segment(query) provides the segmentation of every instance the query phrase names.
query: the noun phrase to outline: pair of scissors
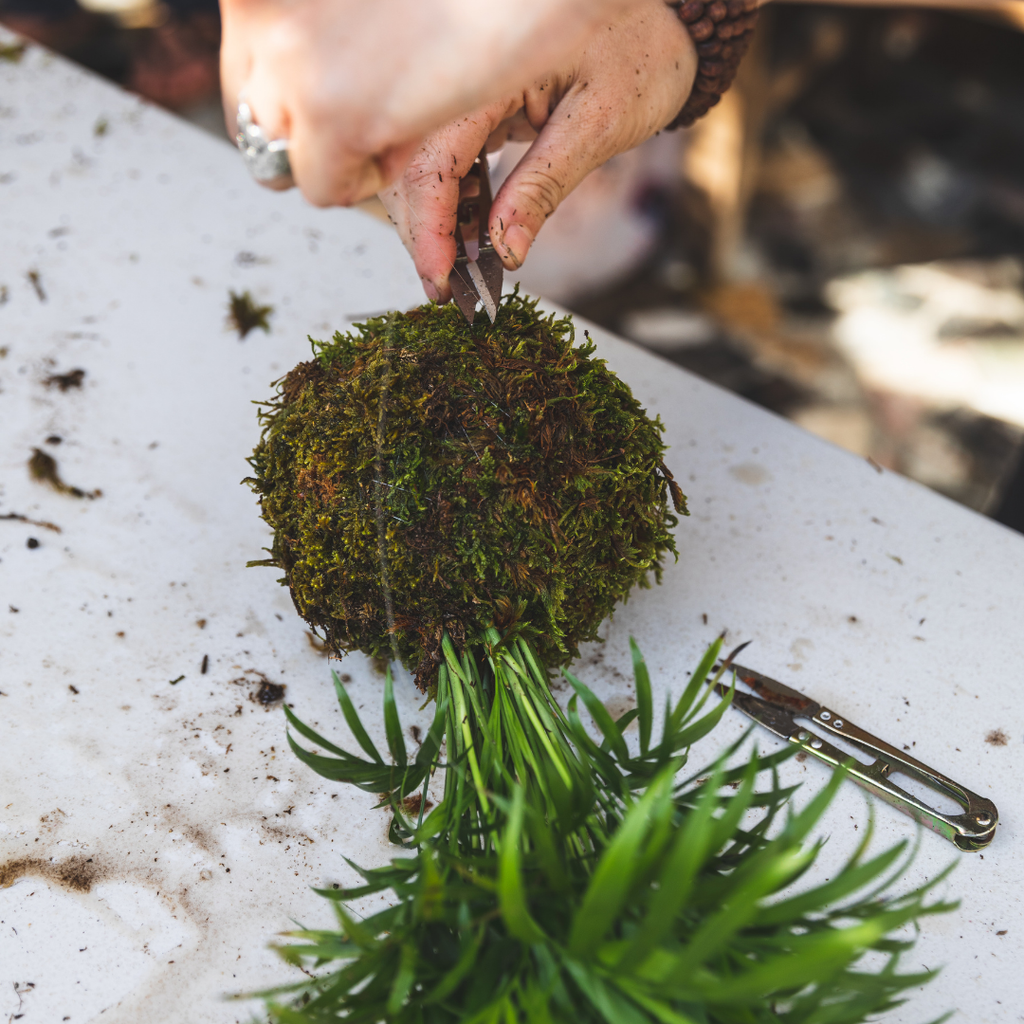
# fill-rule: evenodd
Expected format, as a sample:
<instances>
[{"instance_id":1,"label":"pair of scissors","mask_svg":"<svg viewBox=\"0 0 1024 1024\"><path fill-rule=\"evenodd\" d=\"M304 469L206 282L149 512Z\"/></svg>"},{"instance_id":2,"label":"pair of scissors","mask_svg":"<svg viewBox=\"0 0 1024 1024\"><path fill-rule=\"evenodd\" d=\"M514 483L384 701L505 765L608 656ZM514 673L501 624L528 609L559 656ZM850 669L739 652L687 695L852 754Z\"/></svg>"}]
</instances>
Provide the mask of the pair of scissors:
<instances>
[{"instance_id":1,"label":"pair of scissors","mask_svg":"<svg viewBox=\"0 0 1024 1024\"><path fill-rule=\"evenodd\" d=\"M458 204L455 234L457 254L449 282L455 300L468 323L473 324L478 303L482 303L492 323L495 322L503 284L503 265L491 241L488 228L492 198L487 153L484 147L463 179L462 189L465 194ZM477 227L477 238L467 240L463 235L475 223ZM474 181L479 184L474 194L468 194L474 191Z\"/></svg>"},{"instance_id":2,"label":"pair of scissors","mask_svg":"<svg viewBox=\"0 0 1024 1024\"><path fill-rule=\"evenodd\" d=\"M733 706L776 735L834 768L847 764L850 778L903 813L948 839L961 851L978 851L987 847L994 837L998 821L998 810L993 802L967 789L943 774L854 725L842 714L759 672L733 663L731 655L723 666L735 672L737 683L744 683L753 693L742 692L737 686L733 696ZM899 786L891 778L900 774L952 799L964 810L961 814L945 814ZM830 734L868 755L870 763L858 762L826 740L819 733ZM714 685L718 695L726 696L731 690L721 682Z\"/></svg>"}]
</instances>

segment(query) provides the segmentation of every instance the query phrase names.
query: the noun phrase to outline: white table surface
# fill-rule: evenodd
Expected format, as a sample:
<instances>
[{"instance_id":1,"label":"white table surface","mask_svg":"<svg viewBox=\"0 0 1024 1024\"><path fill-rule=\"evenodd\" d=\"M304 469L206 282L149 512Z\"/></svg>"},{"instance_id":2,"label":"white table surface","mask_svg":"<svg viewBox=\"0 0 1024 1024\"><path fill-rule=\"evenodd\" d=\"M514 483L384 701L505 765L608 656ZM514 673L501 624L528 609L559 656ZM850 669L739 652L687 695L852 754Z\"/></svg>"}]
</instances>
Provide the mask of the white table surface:
<instances>
[{"instance_id":1,"label":"white table surface","mask_svg":"<svg viewBox=\"0 0 1024 1024\"><path fill-rule=\"evenodd\" d=\"M62 532L0 519L0 881L0 1013L35 1023L204 1024L248 1020L253 1006L220 997L292 976L266 945L291 920L328 925L331 911L308 887L352 880L342 854L369 865L389 856L385 817L370 797L312 776L285 748L283 716L251 701L262 677L287 685L287 700L303 718L344 739L324 659L312 648L273 570L243 568L268 540L251 493L239 484L258 432L252 400L267 397L270 382L308 354L307 335L322 336L362 315L420 302L417 278L390 230L358 212L320 211L253 187L231 148L33 47L19 64L0 63L0 415L0 511L58 524ZM659 589L638 593L607 627L608 645L588 652L577 670L617 712L632 704L626 638L638 637L658 688L678 691L687 670L718 631L755 642L745 660L805 690L998 803L1003 824L985 855L963 855L929 832L907 882L961 861L944 892L964 901L957 914L928 920L906 967L946 965L941 977L887 1021L924 1021L953 1006L972 1024L1024 1020L1021 820L1024 656L1024 538L848 454L597 329L599 350L666 425L670 464L689 496L693 514L677 529L681 556ZM824 875L862 835L866 809L860 789L844 787L828 816ZM246 290L274 306L270 334L255 331L242 341L224 325L229 289ZM30 480L26 464L34 446L54 455L66 482L103 495L77 501ZM380 682L366 661L354 656L339 666L370 722L379 723ZM907 818L877 806L877 845L915 834ZM702 762L746 724L733 713L694 756ZM84 368L83 388L62 392L42 385L47 374ZM404 677L399 693L405 724L418 721L412 684ZM820 784L823 767L790 762L788 773ZM1009 738L1002 747L985 741L998 728ZM36 271L45 302L26 275Z\"/></svg>"}]
</instances>

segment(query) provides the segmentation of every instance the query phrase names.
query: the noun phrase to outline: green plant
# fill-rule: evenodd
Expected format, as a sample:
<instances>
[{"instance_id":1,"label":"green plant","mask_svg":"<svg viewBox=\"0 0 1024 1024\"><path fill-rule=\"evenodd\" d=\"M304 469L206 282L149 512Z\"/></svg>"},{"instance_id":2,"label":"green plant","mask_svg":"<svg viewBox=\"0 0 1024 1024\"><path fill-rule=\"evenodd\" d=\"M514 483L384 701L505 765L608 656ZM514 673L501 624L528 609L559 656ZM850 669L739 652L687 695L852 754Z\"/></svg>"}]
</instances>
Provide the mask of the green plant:
<instances>
[{"instance_id":1,"label":"green plant","mask_svg":"<svg viewBox=\"0 0 1024 1024\"><path fill-rule=\"evenodd\" d=\"M414 760L407 757L388 675L383 704L390 766L369 739L343 687L335 680L342 711L365 757L344 751L286 712L295 731L328 753L316 754L289 737L295 754L321 775L385 794L393 813L392 839L407 850L387 867L362 871L364 886L320 892L336 906L337 930L296 930L280 954L312 972L302 982L261 993L278 1024L317 1024L328 1021L448 1024L591 1022L606 1024L853 1024L901 1003L901 994L933 977L934 972L898 973L899 958L912 945L892 932L953 905L925 900L934 882L903 895L885 895L904 870L905 842L868 860L869 830L843 870L831 880L794 893L792 888L813 865L822 842L805 843L842 779L841 772L797 813L789 805L794 789L780 785L775 766L788 754L758 755L729 768L741 742L733 744L709 769L678 782L691 743L714 728L730 700L705 708L720 643L710 649L677 702L665 706L660 738L653 737L654 708L646 665L633 645L637 706L615 722L585 684L565 673L575 692L564 712L549 691L547 675L526 640L489 631L475 657L444 640L434 723ZM403 800L443 766L444 798L429 815L406 816ZM347 903L381 891L392 894L389 908L362 920ZM593 739L578 715L580 701L589 709L601 741ZM884 954L882 968L857 967L867 950ZM636 720L638 748L631 750L623 733Z\"/></svg>"},{"instance_id":2,"label":"green plant","mask_svg":"<svg viewBox=\"0 0 1024 1024\"><path fill-rule=\"evenodd\" d=\"M402 661L416 672L421 689L432 684L441 661L441 635L447 631L458 647L474 643L493 625L526 629L546 664L566 664L634 585L660 578L660 560L675 552L669 499L685 514L685 500L664 464L660 422L648 418L625 384L594 356L591 342L576 346L572 321L539 314L535 302L515 294L504 297L495 325L482 320L468 326L455 306L429 306L375 318L328 342L313 342L315 358L291 370L261 414L263 436L250 461L264 518L275 531L270 558L253 563L283 568L297 609L336 654L354 650Z\"/></svg>"}]
</instances>

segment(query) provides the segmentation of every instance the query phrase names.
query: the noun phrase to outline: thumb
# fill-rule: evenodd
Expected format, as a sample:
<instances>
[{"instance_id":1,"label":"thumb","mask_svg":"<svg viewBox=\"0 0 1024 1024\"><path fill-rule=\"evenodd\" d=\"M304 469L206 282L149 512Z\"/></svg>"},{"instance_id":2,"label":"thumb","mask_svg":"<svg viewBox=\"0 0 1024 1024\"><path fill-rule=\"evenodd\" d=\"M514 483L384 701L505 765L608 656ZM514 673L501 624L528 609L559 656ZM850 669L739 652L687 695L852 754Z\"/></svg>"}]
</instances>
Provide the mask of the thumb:
<instances>
[{"instance_id":1,"label":"thumb","mask_svg":"<svg viewBox=\"0 0 1024 1024\"><path fill-rule=\"evenodd\" d=\"M531 146L504 182L492 204L489 230L496 249L507 269L519 269L546 220L589 173L621 149L608 126L593 118L586 104L574 103L567 96L554 111Z\"/></svg>"}]
</instances>

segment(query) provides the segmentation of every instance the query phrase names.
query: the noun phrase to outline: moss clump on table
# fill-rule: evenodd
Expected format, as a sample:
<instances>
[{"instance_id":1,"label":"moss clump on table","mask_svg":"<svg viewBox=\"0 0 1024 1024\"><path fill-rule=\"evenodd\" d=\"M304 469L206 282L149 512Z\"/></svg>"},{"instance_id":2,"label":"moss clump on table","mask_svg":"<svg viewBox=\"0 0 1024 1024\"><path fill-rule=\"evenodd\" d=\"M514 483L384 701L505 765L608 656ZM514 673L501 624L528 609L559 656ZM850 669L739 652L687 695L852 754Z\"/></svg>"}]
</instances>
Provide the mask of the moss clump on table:
<instances>
[{"instance_id":1,"label":"moss clump on table","mask_svg":"<svg viewBox=\"0 0 1024 1024\"><path fill-rule=\"evenodd\" d=\"M663 463L662 425L648 417L629 389L597 358L591 340L577 346L572 321L539 314L535 302L515 294L502 301L496 324L467 325L456 307L429 306L375 318L328 342L313 342L314 360L299 365L278 383L278 395L262 410L263 436L250 461L264 518L274 530L271 558L255 563L281 567L299 613L320 632L333 653L359 650L376 657L396 657L417 670L417 682L425 688L435 675L444 630L460 644L473 643L492 625L524 624L548 664L567 663L633 586L660 577L662 558L676 550L670 531L677 522L669 503L685 514L685 499Z\"/></svg>"}]
</instances>

